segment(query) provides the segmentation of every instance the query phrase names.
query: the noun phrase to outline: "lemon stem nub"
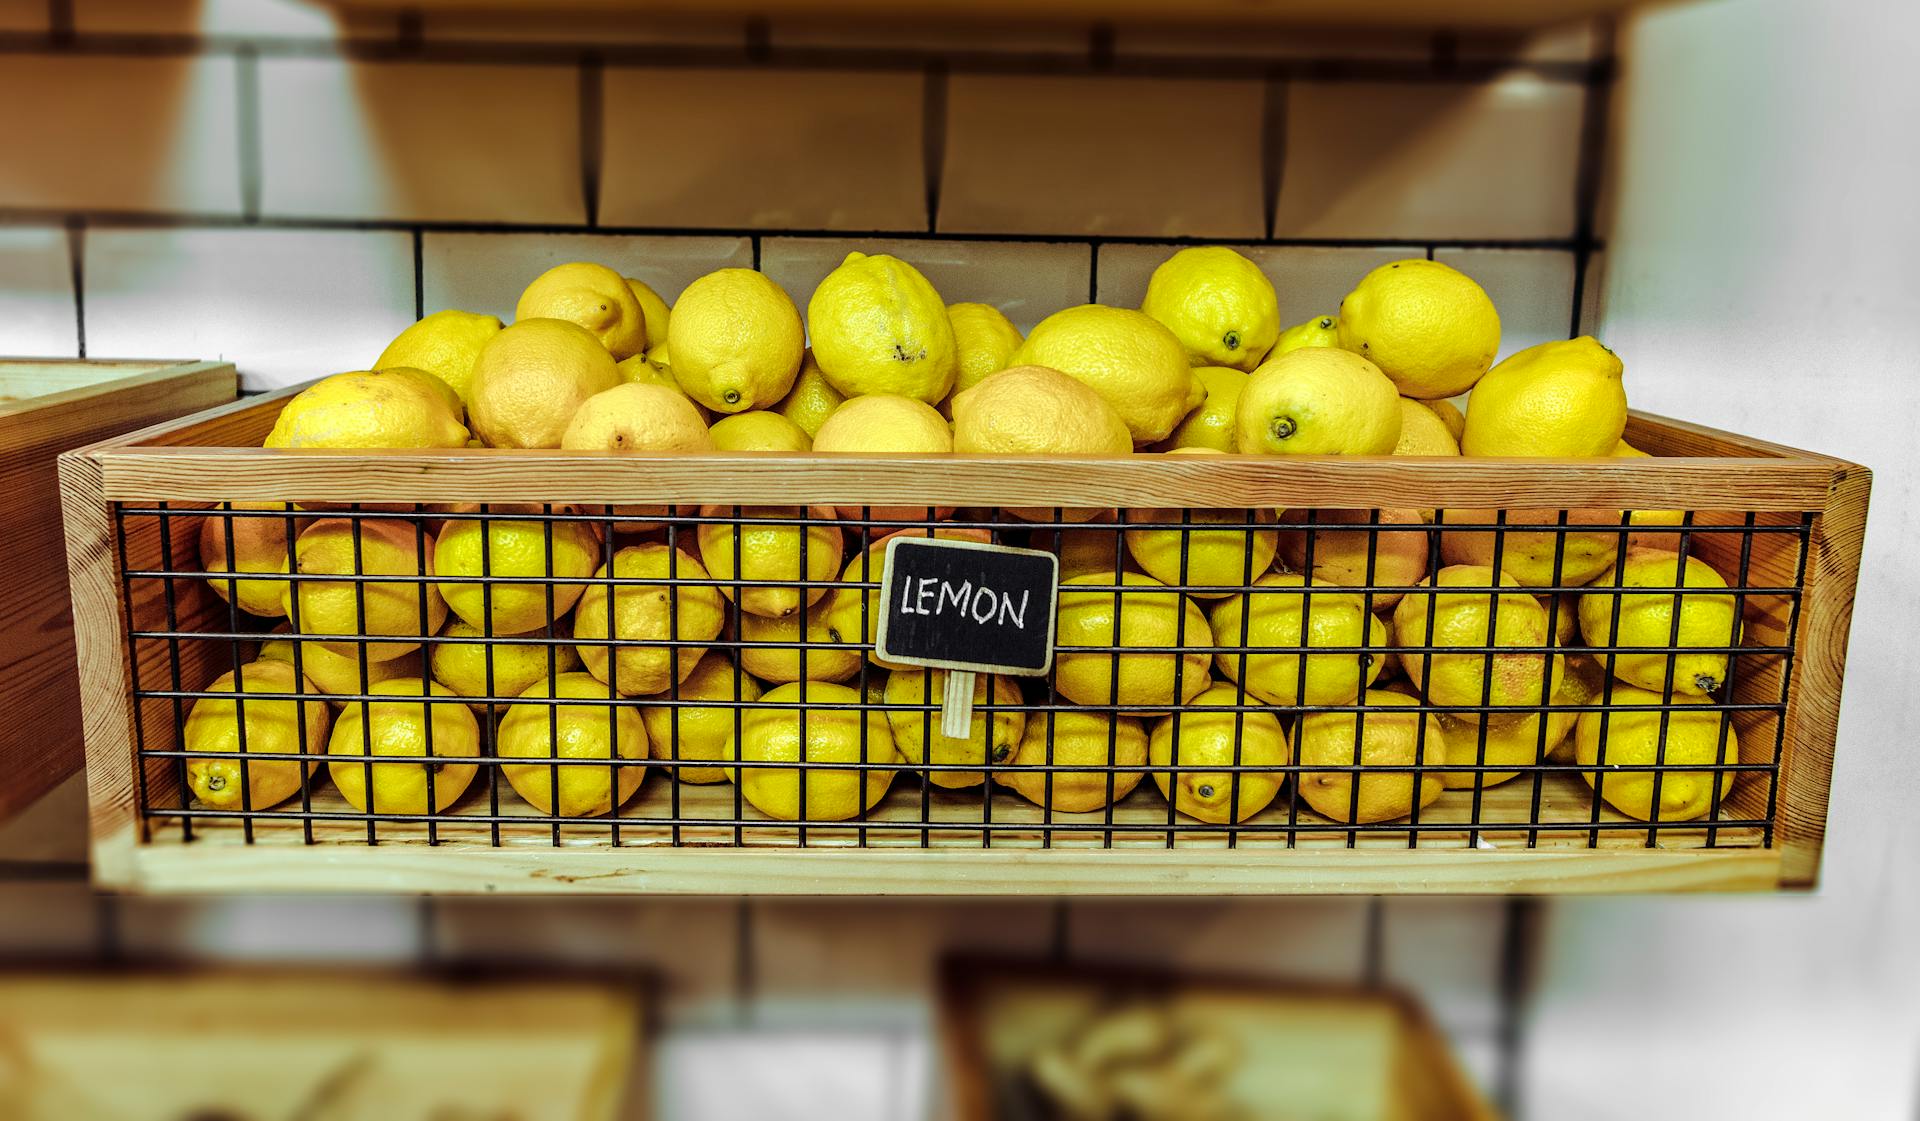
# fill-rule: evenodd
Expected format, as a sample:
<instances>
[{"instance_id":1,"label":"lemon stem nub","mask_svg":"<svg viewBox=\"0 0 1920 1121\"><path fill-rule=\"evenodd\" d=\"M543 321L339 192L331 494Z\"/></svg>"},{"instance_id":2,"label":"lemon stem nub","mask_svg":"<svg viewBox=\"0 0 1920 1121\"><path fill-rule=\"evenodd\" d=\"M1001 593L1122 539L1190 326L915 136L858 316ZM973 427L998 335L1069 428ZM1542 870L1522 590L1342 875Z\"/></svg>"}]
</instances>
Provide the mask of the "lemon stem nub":
<instances>
[{"instance_id":1,"label":"lemon stem nub","mask_svg":"<svg viewBox=\"0 0 1920 1121\"><path fill-rule=\"evenodd\" d=\"M1705 693L1710 694L1716 693L1720 687L1720 683L1716 678L1709 674L1702 673L1695 676L1695 685Z\"/></svg>"},{"instance_id":2,"label":"lemon stem nub","mask_svg":"<svg viewBox=\"0 0 1920 1121\"><path fill-rule=\"evenodd\" d=\"M1010 750L1005 744L997 745L993 753L992 760L996 763L1003 762L1010 755Z\"/></svg>"},{"instance_id":3,"label":"lemon stem nub","mask_svg":"<svg viewBox=\"0 0 1920 1121\"><path fill-rule=\"evenodd\" d=\"M208 789L216 792L225 788L226 780L224 776L217 773L209 776L206 782Z\"/></svg>"},{"instance_id":4,"label":"lemon stem nub","mask_svg":"<svg viewBox=\"0 0 1920 1121\"><path fill-rule=\"evenodd\" d=\"M740 399L740 393L736 390L728 390L723 395L723 400L728 404L737 404Z\"/></svg>"},{"instance_id":5,"label":"lemon stem nub","mask_svg":"<svg viewBox=\"0 0 1920 1121\"><path fill-rule=\"evenodd\" d=\"M1210 798L1214 796L1214 789L1212 785L1208 784L1203 784L1197 788L1197 792L1201 798Z\"/></svg>"},{"instance_id":6,"label":"lemon stem nub","mask_svg":"<svg viewBox=\"0 0 1920 1121\"><path fill-rule=\"evenodd\" d=\"M1222 341L1226 348L1230 351L1238 349L1240 344L1240 337L1238 333L1233 331L1228 331L1224 336Z\"/></svg>"},{"instance_id":7,"label":"lemon stem nub","mask_svg":"<svg viewBox=\"0 0 1920 1121\"><path fill-rule=\"evenodd\" d=\"M1279 417L1274 420L1271 429L1273 437L1277 440L1285 440L1290 438L1297 430L1295 423L1290 417Z\"/></svg>"}]
</instances>

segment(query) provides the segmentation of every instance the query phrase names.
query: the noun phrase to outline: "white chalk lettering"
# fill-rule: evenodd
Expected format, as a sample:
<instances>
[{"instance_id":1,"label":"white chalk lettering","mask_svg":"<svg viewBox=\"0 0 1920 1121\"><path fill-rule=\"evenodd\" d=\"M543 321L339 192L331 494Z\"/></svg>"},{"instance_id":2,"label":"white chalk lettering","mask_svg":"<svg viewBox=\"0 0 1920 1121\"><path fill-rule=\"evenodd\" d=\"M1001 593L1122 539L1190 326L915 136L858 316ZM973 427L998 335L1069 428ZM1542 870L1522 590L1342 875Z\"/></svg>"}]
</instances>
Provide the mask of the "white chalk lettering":
<instances>
[{"instance_id":1,"label":"white chalk lettering","mask_svg":"<svg viewBox=\"0 0 1920 1121\"><path fill-rule=\"evenodd\" d=\"M963 582L957 589L943 581L941 586L935 613L939 614L949 601L961 613L965 613L968 596L973 592L971 581ZM982 591L987 591L983 584Z\"/></svg>"},{"instance_id":2,"label":"white chalk lettering","mask_svg":"<svg viewBox=\"0 0 1920 1121\"><path fill-rule=\"evenodd\" d=\"M1023 591L1018 612L1014 610L1011 597L1003 594L1000 616L1000 622L1005 623L1009 621L1017 628L1024 628L1024 620L1030 597L1030 591Z\"/></svg>"},{"instance_id":3,"label":"white chalk lettering","mask_svg":"<svg viewBox=\"0 0 1920 1121\"><path fill-rule=\"evenodd\" d=\"M983 585L974 596L971 611L974 622L983 624L992 620L995 614L996 606L995 597L996 593L991 589Z\"/></svg>"},{"instance_id":4,"label":"white chalk lettering","mask_svg":"<svg viewBox=\"0 0 1920 1121\"><path fill-rule=\"evenodd\" d=\"M926 602L930 597L937 596L937 586L939 582L935 577L923 577L918 581L919 585L918 597L916 602L918 613L925 615L936 614L938 604L936 598L936 611L929 611L926 606Z\"/></svg>"}]
</instances>

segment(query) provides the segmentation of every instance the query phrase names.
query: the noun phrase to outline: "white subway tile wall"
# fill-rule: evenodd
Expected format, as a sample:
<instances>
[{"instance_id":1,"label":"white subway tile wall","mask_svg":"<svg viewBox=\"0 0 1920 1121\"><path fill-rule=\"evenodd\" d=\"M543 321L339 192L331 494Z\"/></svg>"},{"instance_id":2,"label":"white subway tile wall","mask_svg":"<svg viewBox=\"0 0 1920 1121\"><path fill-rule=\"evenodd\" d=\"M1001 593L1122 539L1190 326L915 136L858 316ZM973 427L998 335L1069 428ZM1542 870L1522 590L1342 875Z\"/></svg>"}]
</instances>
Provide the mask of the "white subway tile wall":
<instances>
[{"instance_id":1,"label":"white subway tile wall","mask_svg":"<svg viewBox=\"0 0 1920 1121\"><path fill-rule=\"evenodd\" d=\"M1415 240L1564 238L1573 235L1583 96L1581 87L1520 72L1488 82L1298 82L1286 90L1285 155L1273 231L1280 236L1347 238L1372 237Z\"/></svg>"},{"instance_id":2,"label":"white subway tile wall","mask_svg":"<svg viewBox=\"0 0 1920 1121\"><path fill-rule=\"evenodd\" d=\"M249 389L286 385L345 370L364 369L414 317L413 254L409 235L392 231L167 228L88 230L85 247L86 323L90 356L173 356L234 361Z\"/></svg>"},{"instance_id":3,"label":"white subway tile wall","mask_svg":"<svg viewBox=\"0 0 1920 1121\"><path fill-rule=\"evenodd\" d=\"M255 390L364 366L419 312L457 307L509 317L524 283L554 263L598 259L674 298L691 280L718 267L763 267L801 306L848 250L893 252L919 265L949 301L993 302L1022 327L1088 298L1134 306L1174 238L1238 243L1273 278L1287 324L1333 311L1356 279L1378 263L1431 254L1479 277L1502 308L1508 349L1568 333L1577 300L1591 324L1603 254L1576 285L1582 140L1591 60L1611 47L1587 25L1538 40L1382 35L1240 34L889 26L851 31L804 22L604 14L561 25L509 14L365 13L285 0L1 0L0 104L35 106L0 122L0 353L228 358ZM552 961L660 975L668 1022L655 1079L657 1115L668 1121L713 1117L925 1117L933 1094L932 980L943 953L1037 955L1351 981L1378 974L1420 992L1483 1078L1504 1070L1494 976L1505 904L1375 907L1363 901L980 902L279 900L97 902L77 885L0 884L0 956L70 954L111 943L134 960Z\"/></svg>"},{"instance_id":4,"label":"white subway tile wall","mask_svg":"<svg viewBox=\"0 0 1920 1121\"><path fill-rule=\"evenodd\" d=\"M276 216L413 221L583 223L586 215L578 132L580 74L576 68L555 66L438 65L354 62L331 59L277 58L259 62L262 212Z\"/></svg>"},{"instance_id":5,"label":"white subway tile wall","mask_svg":"<svg viewBox=\"0 0 1920 1121\"><path fill-rule=\"evenodd\" d=\"M241 209L237 69L233 58L41 55L9 55L0 70L0 132L0 206L25 209L237 214Z\"/></svg>"},{"instance_id":6,"label":"white subway tile wall","mask_svg":"<svg viewBox=\"0 0 1920 1121\"><path fill-rule=\"evenodd\" d=\"M0 229L0 297L0 351L0 355L74 357L79 353L75 295L67 231L61 227L25 226Z\"/></svg>"},{"instance_id":7,"label":"white subway tile wall","mask_svg":"<svg viewBox=\"0 0 1920 1121\"><path fill-rule=\"evenodd\" d=\"M1259 82L1131 78L954 75L949 83L938 229L951 232L1106 235L1240 239L1262 236L1262 116L1264 88Z\"/></svg>"},{"instance_id":8,"label":"white subway tile wall","mask_svg":"<svg viewBox=\"0 0 1920 1121\"><path fill-rule=\"evenodd\" d=\"M604 75L604 177L601 187L601 221L624 225L774 229L903 230L924 228L927 220L921 160L921 78L918 74L611 68Z\"/></svg>"}]
</instances>

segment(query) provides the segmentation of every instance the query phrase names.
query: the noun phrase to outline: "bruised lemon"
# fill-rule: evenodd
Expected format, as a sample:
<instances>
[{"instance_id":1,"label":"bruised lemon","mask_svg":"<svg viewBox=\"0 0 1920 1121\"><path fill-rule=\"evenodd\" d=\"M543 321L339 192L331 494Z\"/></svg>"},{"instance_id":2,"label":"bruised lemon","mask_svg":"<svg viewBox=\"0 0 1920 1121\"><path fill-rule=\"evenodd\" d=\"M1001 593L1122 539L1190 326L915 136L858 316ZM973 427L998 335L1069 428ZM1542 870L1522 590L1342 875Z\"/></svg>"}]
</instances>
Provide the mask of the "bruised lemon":
<instances>
[{"instance_id":1,"label":"bruised lemon","mask_svg":"<svg viewBox=\"0 0 1920 1121\"><path fill-rule=\"evenodd\" d=\"M807 321L815 358L825 379L844 395L891 394L914 398L930 406L944 398L952 388L957 373L956 342L945 305L931 283L913 266L890 255L852 252L816 288L807 307Z\"/></svg>"}]
</instances>

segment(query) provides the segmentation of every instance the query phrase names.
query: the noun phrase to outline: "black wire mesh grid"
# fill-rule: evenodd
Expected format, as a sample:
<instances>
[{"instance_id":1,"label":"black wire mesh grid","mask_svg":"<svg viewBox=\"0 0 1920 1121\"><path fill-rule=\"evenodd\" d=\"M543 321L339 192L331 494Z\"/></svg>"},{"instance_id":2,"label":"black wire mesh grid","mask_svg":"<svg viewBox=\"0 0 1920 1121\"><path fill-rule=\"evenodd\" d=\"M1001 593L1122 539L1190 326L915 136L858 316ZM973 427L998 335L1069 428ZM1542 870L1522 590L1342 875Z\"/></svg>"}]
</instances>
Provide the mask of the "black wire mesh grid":
<instances>
[{"instance_id":1,"label":"black wire mesh grid","mask_svg":"<svg viewBox=\"0 0 1920 1121\"><path fill-rule=\"evenodd\" d=\"M132 679L138 805L150 840L220 835L249 844L391 843L575 846L1148 847L1665 848L1770 847L1812 513L1526 511L965 509L931 512L872 507L362 506L209 510L158 502L114 507ZM977 753L936 762L940 690L929 669L880 667L873 650L882 541L892 534L947 534L1062 553L1063 593L1092 626L1063 627L1054 675L982 687L975 698ZM479 654L480 684L422 697L419 684L380 688L411 653L426 667L459 648ZM1673 574L1610 595L1612 577L1642 548L1665 551ZM413 713L422 731L393 755L375 750L379 709ZM1622 606L1666 608L1671 633L1629 642ZM230 741L189 736L195 706L225 704ZM246 584L283 589L284 621L241 609ZM496 634L497 604L541 607L535 632ZM126 541L143 523L157 531L159 565L130 564ZM1383 620L1342 639L1316 601ZM794 738L793 754L755 758L754 722ZM1214 746L1200 762L1181 760L1182 728L1207 723ZM742 607L754 596L797 607L782 629ZM458 571L435 571L439 538L472 540ZM1609 724L1635 728L1643 749L1609 761ZM260 644L279 639L293 674L275 689ZM622 575L623 551L649 546L664 572ZM665 686L640 694L620 677L665 661ZM1194 569L1223 545L1244 555L1236 575ZM682 725L718 714L724 746L682 735ZM317 530L346 546L329 561L300 555ZM794 551L791 566L755 559L755 535ZM1697 729L1684 761L1667 758L1676 719ZM1093 730L1096 759L1066 748L1068 724ZM1695 615L1732 620L1719 637L1681 633ZM529 690L501 689L507 659L539 679ZM764 812L746 790L759 769L781 817ZM1272 718L1282 731L1282 755L1249 729ZM719 694L684 684L705 657ZM1211 684L1231 689L1224 703L1182 704ZM1470 642L1439 613L1468 604ZM1650 809L1683 783L1694 808ZM808 732L854 724L858 747ZM720 624L680 630L700 600ZM1534 617L1545 629L1502 628L1498 613ZM309 678L314 658L332 661L328 692ZM257 554L262 539L285 551L278 573ZM1690 576L1689 557L1706 562L1727 586ZM1401 728L1376 749L1367 721ZM1351 754L1329 757L1325 743L1350 734ZM445 610L453 586L471 620ZM1423 579L1458 571L1439 595ZM239 566L200 559L210 544ZM1170 750L1142 752L1148 730ZM1538 695L1513 695L1513 673ZM1714 749L1699 757L1700 720ZM1165 580L1142 575L1143 552ZM1490 567L1454 569L1463 554Z\"/></svg>"}]
</instances>

